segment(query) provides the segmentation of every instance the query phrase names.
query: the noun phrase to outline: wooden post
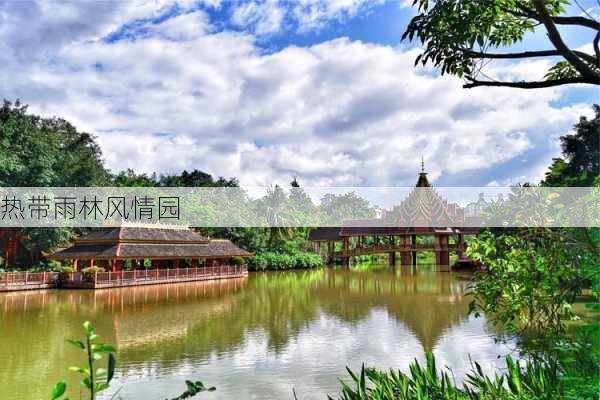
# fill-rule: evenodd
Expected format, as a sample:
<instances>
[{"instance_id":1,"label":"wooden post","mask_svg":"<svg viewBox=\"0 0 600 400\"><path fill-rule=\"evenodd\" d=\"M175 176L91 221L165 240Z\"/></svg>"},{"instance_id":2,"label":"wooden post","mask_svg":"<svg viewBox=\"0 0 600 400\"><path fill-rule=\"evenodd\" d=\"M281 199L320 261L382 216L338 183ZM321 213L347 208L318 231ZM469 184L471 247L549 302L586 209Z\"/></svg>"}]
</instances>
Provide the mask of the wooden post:
<instances>
[{"instance_id":1,"label":"wooden post","mask_svg":"<svg viewBox=\"0 0 600 400\"><path fill-rule=\"evenodd\" d=\"M78 259L74 259L73 262L73 267L74 271L79 272L79 261Z\"/></svg>"},{"instance_id":2,"label":"wooden post","mask_svg":"<svg viewBox=\"0 0 600 400\"><path fill-rule=\"evenodd\" d=\"M396 264L396 253L394 252L390 252L389 254L388 252L388 257L389 265L391 266L395 266Z\"/></svg>"}]
</instances>

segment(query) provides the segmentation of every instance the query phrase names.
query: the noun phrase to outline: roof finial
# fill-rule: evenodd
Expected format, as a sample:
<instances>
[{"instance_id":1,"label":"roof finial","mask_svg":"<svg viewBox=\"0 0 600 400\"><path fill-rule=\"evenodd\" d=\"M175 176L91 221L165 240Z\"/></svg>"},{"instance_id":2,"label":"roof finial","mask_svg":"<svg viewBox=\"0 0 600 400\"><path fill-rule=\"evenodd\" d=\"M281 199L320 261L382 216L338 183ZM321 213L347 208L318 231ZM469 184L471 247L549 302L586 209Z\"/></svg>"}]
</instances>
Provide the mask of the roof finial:
<instances>
[{"instance_id":1,"label":"roof finial","mask_svg":"<svg viewBox=\"0 0 600 400\"><path fill-rule=\"evenodd\" d=\"M424 158L422 154L421 159L422 159L421 162L421 172L425 172L424 167Z\"/></svg>"}]
</instances>

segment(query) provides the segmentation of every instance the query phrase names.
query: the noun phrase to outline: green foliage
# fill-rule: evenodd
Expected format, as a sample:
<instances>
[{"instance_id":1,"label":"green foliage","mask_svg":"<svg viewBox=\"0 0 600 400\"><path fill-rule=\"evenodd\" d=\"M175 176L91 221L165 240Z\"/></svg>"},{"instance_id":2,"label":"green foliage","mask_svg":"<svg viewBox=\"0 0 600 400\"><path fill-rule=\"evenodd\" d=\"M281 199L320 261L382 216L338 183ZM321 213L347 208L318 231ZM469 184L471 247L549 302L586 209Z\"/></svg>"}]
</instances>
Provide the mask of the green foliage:
<instances>
[{"instance_id":1,"label":"green foliage","mask_svg":"<svg viewBox=\"0 0 600 400\"><path fill-rule=\"evenodd\" d=\"M494 234L487 231L470 241L467 253L471 258L480 261L486 268L477 272L471 289L475 298L471 306L472 312L484 311L488 317L515 332L527 332L545 336L557 335L565 331L565 322L576 318L572 308L572 303L593 280L598 279L599 272L597 266L600 262L597 242L593 240L587 229L522 229L509 233Z\"/></svg>"},{"instance_id":2,"label":"green foliage","mask_svg":"<svg viewBox=\"0 0 600 400\"><path fill-rule=\"evenodd\" d=\"M143 173L138 175L133 169L127 169L112 177L111 183L116 186L123 187L237 187L238 183L237 179L233 178L228 179L221 177L214 179L212 175L198 170L189 171L185 170L180 174L162 175L159 178L155 172L150 176Z\"/></svg>"},{"instance_id":3,"label":"green foliage","mask_svg":"<svg viewBox=\"0 0 600 400\"><path fill-rule=\"evenodd\" d=\"M468 374L461 388L456 385L449 372L440 370L432 353L427 353L425 367L416 360L410 364L408 374L392 370L384 372L371 368L362 367L360 374L355 374L350 368L348 371L352 379L353 387L341 381L341 393L338 400L483 400L504 400L563 399L564 386L560 378L560 368L556 362L539 360L526 361L524 365L508 356L506 358L506 373L491 377L485 375L479 363L474 363L472 371Z\"/></svg>"},{"instance_id":4,"label":"green foliage","mask_svg":"<svg viewBox=\"0 0 600 400\"><path fill-rule=\"evenodd\" d=\"M76 366L69 367L69 371L77 373L82 377L81 386L85 388L89 394L90 400L94 400L99 393L108 389L115 373L116 363L115 348L111 345L99 342L99 336L95 333L91 322L87 321L82 324L85 332L85 337L84 341L72 339L67 339L67 342L85 354L86 358L86 364L80 367ZM200 381L186 381L187 389L180 395L171 400L181 400L191 398L202 392L207 392L215 391L216 387L207 387ZM51 389L50 400L69 400L66 396L67 389L67 385L65 381L60 381ZM97 362L101 361L106 354L107 360L106 368L96 368Z\"/></svg>"},{"instance_id":5,"label":"green foliage","mask_svg":"<svg viewBox=\"0 0 600 400\"><path fill-rule=\"evenodd\" d=\"M542 184L546 186L597 186L600 182L600 105L595 104L594 107L595 116L591 119L585 117L581 117L579 123L574 126L575 133L561 136L562 157L554 159L552 164L549 169Z\"/></svg>"},{"instance_id":6,"label":"green foliage","mask_svg":"<svg viewBox=\"0 0 600 400\"><path fill-rule=\"evenodd\" d=\"M323 266L323 262L321 258L318 254L305 252L279 253L281 252L263 252L257 254L249 259L248 262L249 269L255 271L276 270L299 269L317 268Z\"/></svg>"},{"instance_id":7,"label":"green foliage","mask_svg":"<svg viewBox=\"0 0 600 400\"><path fill-rule=\"evenodd\" d=\"M82 324L85 332L85 337L84 341L69 339L66 341L86 355L86 364L82 366L75 366L69 367L69 371L77 373L81 376L81 386L87 390L90 396L90 400L94 400L99 393L107 389L114 376L116 362L114 346L99 342L99 337L94 331L92 324L88 320ZM52 390L51 395L51 400L62 399L66 393L67 386L64 381L59 381ZM107 361L106 368L96 368L97 363L106 355Z\"/></svg>"},{"instance_id":8,"label":"green foliage","mask_svg":"<svg viewBox=\"0 0 600 400\"><path fill-rule=\"evenodd\" d=\"M0 109L0 186L103 186L109 182L109 175L102 162L102 156L100 148L92 135L79 131L67 121L59 118L44 118L28 113L26 106L17 101L13 104L5 100ZM22 241L30 254L35 255L53 248L69 239L73 230L62 228L28 228L20 230L19 235L26 240ZM34 258L27 260L20 260L23 265L30 265Z\"/></svg>"},{"instance_id":9,"label":"green foliage","mask_svg":"<svg viewBox=\"0 0 600 400\"><path fill-rule=\"evenodd\" d=\"M68 122L59 118L43 118L27 113L27 107L18 102L13 104L5 100L0 110L0 186L93 186L107 184L109 175L102 163L100 148L92 135L80 132Z\"/></svg>"},{"instance_id":10,"label":"green foliage","mask_svg":"<svg viewBox=\"0 0 600 400\"><path fill-rule=\"evenodd\" d=\"M473 81L490 60L496 58L528 58L532 55L522 54L512 57L488 57L489 49L507 48L525 40L528 33L533 33L538 26L546 27L540 23L545 18L532 0L414 0L413 4L418 10L418 14L412 19L403 35L403 39L418 39L425 50L415 59L415 65L430 63L442 73L468 78ZM583 76L565 55L564 49L555 46L558 51L549 55L562 56L564 58L547 72L546 79L551 80L566 78L579 78ZM553 18L565 14L565 5L570 4L569 0L545 0L543 5L548 16L548 23L552 25L558 22ZM577 56L581 62L597 73L599 69L593 55L577 51ZM590 28L587 24L579 22L573 24L585 29ZM588 20L590 24L594 25L594 20ZM598 83L592 80L588 83Z\"/></svg>"}]
</instances>

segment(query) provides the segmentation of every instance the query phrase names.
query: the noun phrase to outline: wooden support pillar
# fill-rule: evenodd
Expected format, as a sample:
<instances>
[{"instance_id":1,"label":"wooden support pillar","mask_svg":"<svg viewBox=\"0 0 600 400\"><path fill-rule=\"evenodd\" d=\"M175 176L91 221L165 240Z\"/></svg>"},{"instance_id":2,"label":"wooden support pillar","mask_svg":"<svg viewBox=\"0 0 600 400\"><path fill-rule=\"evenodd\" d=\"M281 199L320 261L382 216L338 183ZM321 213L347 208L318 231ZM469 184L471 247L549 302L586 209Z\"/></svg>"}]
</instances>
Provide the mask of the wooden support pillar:
<instances>
[{"instance_id":1,"label":"wooden support pillar","mask_svg":"<svg viewBox=\"0 0 600 400\"><path fill-rule=\"evenodd\" d=\"M449 260L449 239L448 235L435 235L435 247L436 263L436 267L448 267L450 263Z\"/></svg>"},{"instance_id":2,"label":"wooden support pillar","mask_svg":"<svg viewBox=\"0 0 600 400\"><path fill-rule=\"evenodd\" d=\"M179 268L179 261L180 260L176 259L172 261L173 268L175 269Z\"/></svg>"},{"instance_id":3,"label":"wooden support pillar","mask_svg":"<svg viewBox=\"0 0 600 400\"><path fill-rule=\"evenodd\" d=\"M191 260L191 267L193 268L197 268L198 266L198 259L194 258L192 259Z\"/></svg>"},{"instance_id":4,"label":"wooden support pillar","mask_svg":"<svg viewBox=\"0 0 600 400\"><path fill-rule=\"evenodd\" d=\"M73 267L74 271L79 272L80 270L80 261L78 259L74 259L73 262Z\"/></svg>"},{"instance_id":5,"label":"wooden support pillar","mask_svg":"<svg viewBox=\"0 0 600 400\"><path fill-rule=\"evenodd\" d=\"M402 253L401 251L401 265L403 266L407 266L411 265L411 253L407 251L403 251Z\"/></svg>"},{"instance_id":6,"label":"wooden support pillar","mask_svg":"<svg viewBox=\"0 0 600 400\"><path fill-rule=\"evenodd\" d=\"M124 262L124 260L120 260L114 259L111 262L111 268L112 272L116 272L121 271L123 270Z\"/></svg>"},{"instance_id":7,"label":"wooden support pillar","mask_svg":"<svg viewBox=\"0 0 600 400\"><path fill-rule=\"evenodd\" d=\"M396 253L394 252L390 252L389 254L388 252L388 257L389 265L391 266L395 266L396 264Z\"/></svg>"}]
</instances>

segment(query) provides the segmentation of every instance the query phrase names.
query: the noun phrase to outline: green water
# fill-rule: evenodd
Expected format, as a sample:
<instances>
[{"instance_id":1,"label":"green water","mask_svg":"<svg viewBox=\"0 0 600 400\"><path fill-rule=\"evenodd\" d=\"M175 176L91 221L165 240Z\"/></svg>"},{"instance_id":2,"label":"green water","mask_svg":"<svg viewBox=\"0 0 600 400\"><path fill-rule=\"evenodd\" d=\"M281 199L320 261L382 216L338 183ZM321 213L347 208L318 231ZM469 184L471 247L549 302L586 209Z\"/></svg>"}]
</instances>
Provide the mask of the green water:
<instances>
[{"instance_id":1,"label":"green water","mask_svg":"<svg viewBox=\"0 0 600 400\"><path fill-rule=\"evenodd\" d=\"M45 399L55 381L73 375L65 370L68 366L82 363L82 354L65 343L65 338L81 336L81 322L91 320L104 341L115 344L118 350L118 371L112 387L125 399L162 399L179 394L186 379L199 379L218 388L216 392L197 397L204 399L292 399L293 388L300 399L322 399L338 391L337 377L346 377L345 365L357 368L362 364L405 369L413 358L422 359L426 350L434 351L440 363L453 368L457 380L461 379L469 366L469 354L489 371L502 365L496 357L515 350L514 343L500 344L494 342L496 332L481 318L467 317L466 277L454 273L365 267L351 270L342 269L251 274L243 279L90 291L53 291L0 294L0 399ZM110 398L112 391L101 397Z\"/></svg>"}]
</instances>

